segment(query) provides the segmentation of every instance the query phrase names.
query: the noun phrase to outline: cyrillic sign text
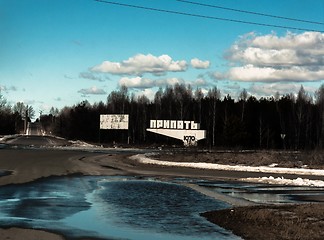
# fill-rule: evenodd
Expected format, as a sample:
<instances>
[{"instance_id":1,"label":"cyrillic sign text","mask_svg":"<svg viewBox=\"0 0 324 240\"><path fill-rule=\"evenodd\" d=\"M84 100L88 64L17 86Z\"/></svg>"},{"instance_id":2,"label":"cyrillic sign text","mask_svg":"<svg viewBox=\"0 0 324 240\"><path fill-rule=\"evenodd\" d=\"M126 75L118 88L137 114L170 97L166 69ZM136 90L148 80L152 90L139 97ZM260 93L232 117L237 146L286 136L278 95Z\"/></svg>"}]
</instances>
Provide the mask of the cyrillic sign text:
<instances>
[{"instance_id":1,"label":"cyrillic sign text","mask_svg":"<svg viewBox=\"0 0 324 240\"><path fill-rule=\"evenodd\" d=\"M150 128L155 128L174 129L189 129L193 130L196 129L200 129L200 124L193 121L172 120L171 120L150 120Z\"/></svg>"}]
</instances>

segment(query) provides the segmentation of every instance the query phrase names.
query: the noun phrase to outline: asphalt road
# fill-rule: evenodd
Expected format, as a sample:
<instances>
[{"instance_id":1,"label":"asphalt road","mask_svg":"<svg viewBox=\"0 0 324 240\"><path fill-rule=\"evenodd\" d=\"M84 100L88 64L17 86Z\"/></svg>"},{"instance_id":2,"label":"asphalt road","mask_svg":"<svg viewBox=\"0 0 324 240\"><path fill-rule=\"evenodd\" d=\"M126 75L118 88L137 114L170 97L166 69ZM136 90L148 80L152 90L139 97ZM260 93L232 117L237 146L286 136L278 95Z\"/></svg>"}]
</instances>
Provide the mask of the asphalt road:
<instances>
[{"instance_id":1,"label":"asphalt road","mask_svg":"<svg viewBox=\"0 0 324 240\"><path fill-rule=\"evenodd\" d=\"M28 135L21 135L6 141L5 143L9 145L18 145L33 146L37 147L42 146L59 146L66 145L70 144L64 139L60 139L50 136L29 135Z\"/></svg>"},{"instance_id":2,"label":"asphalt road","mask_svg":"<svg viewBox=\"0 0 324 240\"><path fill-rule=\"evenodd\" d=\"M59 138L52 136L44 135L44 132L41 127L40 123L28 123L26 133L26 135L15 135L4 140L2 142L8 145L27 146L33 146L37 147L42 146L46 147L47 146L62 146L69 145L69 143L66 139Z\"/></svg>"},{"instance_id":3,"label":"asphalt road","mask_svg":"<svg viewBox=\"0 0 324 240\"><path fill-rule=\"evenodd\" d=\"M43 135L43 133L42 129L41 124L37 122L38 123L32 123L30 122L27 124L26 135L35 135L39 136Z\"/></svg>"}]
</instances>

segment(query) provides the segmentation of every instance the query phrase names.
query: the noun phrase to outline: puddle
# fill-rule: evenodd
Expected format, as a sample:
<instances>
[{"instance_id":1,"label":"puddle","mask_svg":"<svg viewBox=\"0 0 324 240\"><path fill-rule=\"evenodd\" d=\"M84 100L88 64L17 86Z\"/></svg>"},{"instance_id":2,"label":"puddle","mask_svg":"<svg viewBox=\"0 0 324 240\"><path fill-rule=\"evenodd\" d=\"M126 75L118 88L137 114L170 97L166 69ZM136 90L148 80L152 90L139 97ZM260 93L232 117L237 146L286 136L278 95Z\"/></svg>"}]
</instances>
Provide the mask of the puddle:
<instances>
[{"instance_id":1,"label":"puddle","mask_svg":"<svg viewBox=\"0 0 324 240\"><path fill-rule=\"evenodd\" d=\"M208 197L180 184L144 179L117 177L64 177L60 178L51 178L27 184L1 187L0 196L0 225L5 226L20 226L29 228L50 229L61 233L69 238L88 237L98 237L108 239L173 239L177 240L202 239L240 239L229 232L209 222L199 215L199 213L212 210L226 208L227 204Z\"/></svg>"}]
</instances>

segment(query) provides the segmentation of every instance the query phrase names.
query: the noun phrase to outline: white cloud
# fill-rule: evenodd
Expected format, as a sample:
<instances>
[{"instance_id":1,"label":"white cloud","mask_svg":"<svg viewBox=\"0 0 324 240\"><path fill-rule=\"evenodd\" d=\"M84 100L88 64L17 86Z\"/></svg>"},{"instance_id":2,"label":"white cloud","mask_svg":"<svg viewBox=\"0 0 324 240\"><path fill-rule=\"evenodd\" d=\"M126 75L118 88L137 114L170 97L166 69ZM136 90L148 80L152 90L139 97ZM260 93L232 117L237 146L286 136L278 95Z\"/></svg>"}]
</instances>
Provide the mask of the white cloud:
<instances>
[{"instance_id":1,"label":"white cloud","mask_svg":"<svg viewBox=\"0 0 324 240\"><path fill-rule=\"evenodd\" d=\"M80 78L92 80L102 82L106 80L107 79L109 78L105 77L104 77L100 75L92 73L93 72L81 72L79 75Z\"/></svg>"},{"instance_id":2,"label":"white cloud","mask_svg":"<svg viewBox=\"0 0 324 240\"><path fill-rule=\"evenodd\" d=\"M210 62L208 61L203 61L197 58L195 58L191 60L191 63L192 67L199 69L205 69L209 68L210 64Z\"/></svg>"},{"instance_id":3,"label":"white cloud","mask_svg":"<svg viewBox=\"0 0 324 240\"><path fill-rule=\"evenodd\" d=\"M217 80L222 80L226 78L227 78L227 73L220 72L216 71L217 72L209 72L208 74L210 78Z\"/></svg>"},{"instance_id":4,"label":"white cloud","mask_svg":"<svg viewBox=\"0 0 324 240\"><path fill-rule=\"evenodd\" d=\"M275 49L264 49L253 47L249 47L241 51L235 52L230 56L232 60L238 61L249 64L253 64L257 66L284 66L301 65L305 64L305 61L310 61L310 59L302 59L298 56L296 51L292 49L283 49L279 50Z\"/></svg>"},{"instance_id":5,"label":"white cloud","mask_svg":"<svg viewBox=\"0 0 324 240\"><path fill-rule=\"evenodd\" d=\"M136 98L137 97L139 97L144 95L145 96L150 100L152 101L154 99L156 91L155 91L151 89L145 89L143 90L135 93Z\"/></svg>"},{"instance_id":6,"label":"white cloud","mask_svg":"<svg viewBox=\"0 0 324 240\"><path fill-rule=\"evenodd\" d=\"M294 49L302 47L302 48L307 49L311 49L322 44L324 39L323 33L317 32L306 32L299 34L295 34L288 32L287 32L286 36L282 37L279 37L274 33L263 36L254 37L250 40L252 40L252 44L257 47L261 47L271 49L287 49L291 48Z\"/></svg>"},{"instance_id":7,"label":"white cloud","mask_svg":"<svg viewBox=\"0 0 324 240\"><path fill-rule=\"evenodd\" d=\"M300 89L301 88L301 84L295 83L278 83L260 84L254 83L256 84L253 84L246 90L253 95L258 98L264 96L274 96L277 92L281 95L292 93L296 94ZM313 93L317 90L313 87L307 86L303 86L306 92L311 93Z\"/></svg>"},{"instance_id":8,"label":"white cloud","mask_svg":"<svg viewBox=\"0 0 324 240\"><path fill-rule=\"evenodd\" d=\"M175 77L173 78L169 78L156 80L156 86L160 87L168 85L183 84L186 82L181 78L177 78Z\"/></svg>"},{"instance_id":9,"label":"white cloud","mask_svg":"<svg viewBox=\"0 0 324 240\"><path fill-rule=\"evenodd\" d=\"M121 86L123 85L129 88L148 88L153 87L155 86L155 82L153 80L140 77L128 78L130 77L122 77L119 81L119 85Z\"/></svg>"},{"instance_id":10,"label":"white cloud","mask_svg":"<svg viewBox=\"0 0 324 240\"><path fill-rule=\"evenodd\" d=\"M235 63L237 65L230 68L227 72L223 73L217 72L213 74L214 78L219 79L227 79L240 81L263 82L269 82L288 81L292 82L309 81L319 81L324 80L324 33L314 32L306 32L299 34L293 34L288 32L285 36L280 37L273 33L262 36L258 36L254 33L250 33L243 36L235 43L232 46L226 54L225 57L231 64Z\"/></svg>"},{"instance_id":11,"label":"white cloud","mask_svg":"<svg viewBox=\"0 0 324 240\"><path fill-rule=\"evenodd\" d=\"M98 65L91 68L91 71L96 72L108 73L118 75L135 75L140 76L146 73L151 73L155 75L162 75L168 72L181 72L187 70L187 64L185 60L178 61L174 61L170 56L166 55L162 55L158 57L154 56L150 54L146 55L140 54L135 55L135 56L121 62L117 62L105 61Z\"/></svg>"},{"instance_id":12,"label":"white cloud","mask_svg":"<svg viewBox=\"0 0 324 240\"><path fill-rule=\"evenodd\" d=\"M253 81L266 82L289 81L297 82L306 81L316 81L324 79L324 69L313 70L306 67L295 66L287 68L262 67L258 67L250 64L239 67L235 67L231 68L225 76L229 79L240 81Z\"/></svg>"},{"instance_id":13,"label":"white cloud","mask_svg":"<svg viewBox=\"0 0 324 240\"><path fill-rule=\"evenodd\" d=\"M175 78L177 77L171 78L163 78L154 80L146 78L138 77L128 78L130 77L122 77L119 81L119 86L123 85L129 88L136 88L140 89L158 87L162 87L170 85L181 84L187 84L193 86L206 86L207 84L205 80L201 78L199 78L193 81L186 81L181 78Z\"/></svg>"},{"instance_id":14,"label":"white cloud","mask_svg":"<svg viewBox=\"0 0 324 240\"><path fill-rule=\"evenodd\" d=\"M145 88L160 87L168 85L172 85L184 83L184 81L183 79L175 78L166 78L154 80L140 77L128 78L130 77L123 77L119 80L119 84L120 86L124 85L129 88Z\"/></svg>"},{"instance_id":15,"label":"white cloud","mask_svg":"<svg viewBox=\"0 0 324 240\"><path fill-rule=\"evenodd\" d=\"M82 89L77 92L80 93L84 96L89 95L102 95L107 94L106 91L105 91L102 89L98 88L95 86L93 86L93 87L85 89Z\"/></svg>"},{"instance_id":16,"label":"white cloud","mask_svg":"<svg viewBox=\"0 0 324 240\"><path fill-rule=\"evenodd\" d=\"M201 78L198 78L194 81L189 82L190 85L193 86L207 86L208 84L205 79Z\"/></svg>"}]
</instances>

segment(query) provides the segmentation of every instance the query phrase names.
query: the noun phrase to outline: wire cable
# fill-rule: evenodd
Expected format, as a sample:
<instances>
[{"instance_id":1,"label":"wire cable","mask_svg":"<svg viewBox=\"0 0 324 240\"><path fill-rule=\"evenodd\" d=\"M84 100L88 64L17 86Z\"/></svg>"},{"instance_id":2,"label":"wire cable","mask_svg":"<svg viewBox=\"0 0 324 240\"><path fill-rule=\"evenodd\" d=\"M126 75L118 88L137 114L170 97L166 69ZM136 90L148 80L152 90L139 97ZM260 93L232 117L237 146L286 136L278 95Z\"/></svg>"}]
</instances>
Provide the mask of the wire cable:
<instances>
[{"instance_id":1,"label":"wire cable","mask_svg":"<svg viewBox=\"0 0 324 240\"><path fill-rule=\"evenodd\" d=\"M263 13L256 12L252 11L248 11L244 10L231 8L214 5L207 4L203 3L196 2L184 0L175 0L179 2L186 3L196 5L213 8L216 8L224 10L233 11L237 12L250 14L268 17L274 18L287 20L300 22L307 23L315 24L320 25L324 25L324 23L322 22L313 21L301 19L291 18L289 17L279 16Z\"/></svg>"},{"instance_id":2,"label":"wire cable","mask_svg":"<svg viewBox=\"0 0 324 240\"><path fill-rule=\"evenodd\" d=\"M323 30L318 30L306 28L293 27L289 26L278 25L262 23L232 19L226 18L217 17L204 15L189 13L163 9L148 7L142 6L116 2L104 0L94 0L94 1L107 4L121 6L125 7L134 8L152 11L160 12L164 13L168 13L186 16L202 18L216 20L232 22L245 24L261 26L267 27L271 27L283 29L287 29L301 31L322 32L324 32Z\"/></svg>"}]
</instances>

